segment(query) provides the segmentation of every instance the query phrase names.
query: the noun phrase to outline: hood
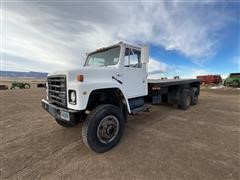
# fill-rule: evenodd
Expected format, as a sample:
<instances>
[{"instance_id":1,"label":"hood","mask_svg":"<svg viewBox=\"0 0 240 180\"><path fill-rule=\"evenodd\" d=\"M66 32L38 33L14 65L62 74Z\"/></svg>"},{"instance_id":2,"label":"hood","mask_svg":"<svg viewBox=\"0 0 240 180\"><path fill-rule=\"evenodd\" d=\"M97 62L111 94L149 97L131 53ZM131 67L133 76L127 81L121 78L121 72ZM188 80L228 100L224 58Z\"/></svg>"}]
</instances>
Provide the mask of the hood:
<instances>
[{"instance_id":1,"label":"hood","mask_svg":"<svg viewBox=\"0 0 240 180\"><path fill-rule=\"evenodd\" d=\"M49 74L48 76L61 75L66 75L68 81L73 81L77 80L77 75L84 75L84 82L92 82L92 81L96 82L100 82L108 79L112 79L112 76L116 76L118 74L117 70L118 71L117 67L113 66L115 67L105 66L107 67L83 67L78 69L61 71L57 71Z\"/></svg>"}]
</instances>

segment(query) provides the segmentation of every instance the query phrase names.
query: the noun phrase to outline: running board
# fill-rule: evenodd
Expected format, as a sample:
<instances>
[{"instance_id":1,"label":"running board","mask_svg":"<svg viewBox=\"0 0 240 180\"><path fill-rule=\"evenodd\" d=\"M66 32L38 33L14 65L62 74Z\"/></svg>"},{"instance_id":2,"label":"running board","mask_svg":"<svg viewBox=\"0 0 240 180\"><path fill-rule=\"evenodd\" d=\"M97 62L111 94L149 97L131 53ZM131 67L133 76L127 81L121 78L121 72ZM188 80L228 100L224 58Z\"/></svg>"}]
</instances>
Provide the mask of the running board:
<instances>
[{"instance_id":1,"label":"running board","mask_svg":"<svg viewBox=\"0 0 240 180\"><path fill-rule=\"evenodd\" d=\"M149 112L151 107L150 105L143 105L145 106L136 107L138 108L131 109L131 114L137 114L139 112Z\"/></svg>"}]
</instances>

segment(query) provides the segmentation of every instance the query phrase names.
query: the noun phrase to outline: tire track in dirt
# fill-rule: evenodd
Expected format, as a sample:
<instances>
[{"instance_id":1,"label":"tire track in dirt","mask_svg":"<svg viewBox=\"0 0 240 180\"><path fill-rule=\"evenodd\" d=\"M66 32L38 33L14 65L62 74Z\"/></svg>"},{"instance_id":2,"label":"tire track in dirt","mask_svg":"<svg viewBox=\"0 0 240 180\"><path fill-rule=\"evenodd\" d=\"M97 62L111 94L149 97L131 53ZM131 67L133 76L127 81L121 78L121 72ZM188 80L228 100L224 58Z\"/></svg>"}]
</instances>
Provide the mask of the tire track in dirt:
<instances>
[{"instance_id":1,"label":"tire track in dirt","mask_svg":"<svg viewBox=\"0 0 240 180\"><path fill-rule=\"evenodd\" d=\"M59 168L62 164L66 164L73 158L78 155L78 154L81 149L80 147L81 143L80 141L75 141L61 148L57 149L50 155L43 157L38 161L37 161L29 166L27 166L24 168L5 178L10 179L29 179L34 178L32 179L39 178L37 179L42 178L53 171L54 171ZM51 164L48 162L52 162ZM83 148L83 143L82 146Z\"/></svg>"},{"instance_id":2,"label":"tire track in dirt","mask_svg":"<svg viewBox=\"0 0 240 180\"><path fill-rule=\"evenodd\" d=\"M5 145L1 147L1 158L3 162L4 166L3 171L3 176L6 177L10 176L18 171L23 169L31 165L45 157L52 155L56 151L75 141L79 140L81 133L82 132L76 133L80 128L72 128L71 130L67 130L62 128L57 128L57 129L37 134L31 137L25 137Z\"/></svg>"}]
</instances>

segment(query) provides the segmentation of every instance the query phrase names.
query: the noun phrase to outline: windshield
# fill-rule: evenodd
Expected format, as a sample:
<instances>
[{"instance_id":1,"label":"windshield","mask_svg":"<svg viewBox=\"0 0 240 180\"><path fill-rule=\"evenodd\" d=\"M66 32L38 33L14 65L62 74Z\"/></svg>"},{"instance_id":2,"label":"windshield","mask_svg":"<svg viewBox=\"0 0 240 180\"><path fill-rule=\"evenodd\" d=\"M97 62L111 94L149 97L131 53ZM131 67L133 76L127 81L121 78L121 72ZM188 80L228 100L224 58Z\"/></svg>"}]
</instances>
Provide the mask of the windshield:
<instances>
[{"instance_id":1,"label":"windshield","mask_svg":"<svg viewBox=\"0 0 240 180\"><path fill-rule=\"evenodd\" d=\"M117 64L119 60L120 50L120 46L116 47L115 47L92 53L87 57L86 61L85 66L97 66L97 67L101 66L105 66L116 65Z\"/></svg>"}]
</instances>

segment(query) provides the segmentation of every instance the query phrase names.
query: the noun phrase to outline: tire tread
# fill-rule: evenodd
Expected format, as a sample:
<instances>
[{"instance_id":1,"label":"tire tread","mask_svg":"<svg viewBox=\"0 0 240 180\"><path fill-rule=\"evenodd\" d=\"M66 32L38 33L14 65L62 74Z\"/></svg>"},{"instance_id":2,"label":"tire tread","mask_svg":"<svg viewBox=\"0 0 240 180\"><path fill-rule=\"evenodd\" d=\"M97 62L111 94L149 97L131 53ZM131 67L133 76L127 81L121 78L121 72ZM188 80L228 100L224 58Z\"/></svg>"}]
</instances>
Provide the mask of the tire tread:
<instances>
[{"instance_id":1,"label":"tire tread","mask_svg":"<svg viewBox=\"0 0 240 180\"><path fill-rule=\"evenodd\" d=\"M92 149L89 144L88 141L88 129L90 121L93 117L101 111L110 106L112 107L114 105L110 104L102 104L104 105L100 105L94 109L92 111L87 117L83 123L82 128L82 136L83 142L86 146L87 147L90 149Z\"/></svg>"}]
</instances>

